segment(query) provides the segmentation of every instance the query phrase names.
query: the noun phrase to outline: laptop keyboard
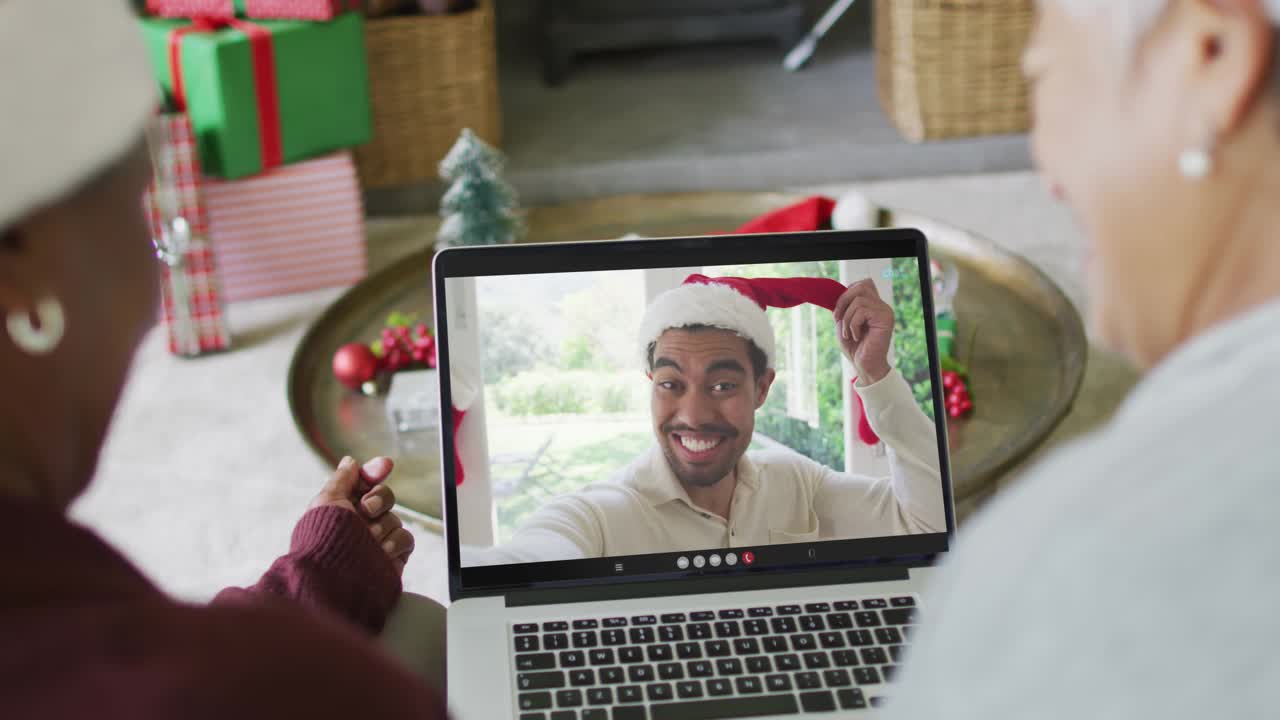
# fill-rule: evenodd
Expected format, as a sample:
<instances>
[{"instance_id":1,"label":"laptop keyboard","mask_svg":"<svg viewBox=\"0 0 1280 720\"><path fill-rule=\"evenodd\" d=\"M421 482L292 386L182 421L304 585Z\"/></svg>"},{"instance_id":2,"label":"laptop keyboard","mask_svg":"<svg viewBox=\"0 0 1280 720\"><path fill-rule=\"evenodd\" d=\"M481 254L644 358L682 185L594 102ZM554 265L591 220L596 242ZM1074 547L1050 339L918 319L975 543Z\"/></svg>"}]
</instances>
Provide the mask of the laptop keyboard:
<instances>
[{"instance_id":1,"label":"laptop keyboard","mask_svg":"<svg viewBox=\"0 0 1280 720\"><path fill-rule=\"evenodd\" d=\"M917 615L916 596L904 595L832 602L774 605L649 615L587 617L537 623L514 623L511 627L519 720L706 720L794 713L860 709L880 704L883 684L891 681Z\"/></svg>"}]
</instances>

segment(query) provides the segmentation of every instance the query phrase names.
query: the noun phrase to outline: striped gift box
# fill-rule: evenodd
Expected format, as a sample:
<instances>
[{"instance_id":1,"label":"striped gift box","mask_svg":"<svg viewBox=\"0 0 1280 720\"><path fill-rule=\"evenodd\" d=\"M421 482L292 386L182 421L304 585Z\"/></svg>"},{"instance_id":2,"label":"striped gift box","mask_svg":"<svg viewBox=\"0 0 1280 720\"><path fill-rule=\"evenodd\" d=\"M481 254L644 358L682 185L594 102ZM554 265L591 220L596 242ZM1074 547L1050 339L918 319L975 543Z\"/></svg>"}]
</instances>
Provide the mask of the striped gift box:
<instances>
[{"instance_id":1,"label":"striped gift box","mask_svg":"<svg viewBox=\"0 0 1280 720\"><path fill-rule=\"evenodd\" d=\"M350 152L340 152L313 160L284 166L254 177L232 181L206 178L203 187L224 296L230 302L353 284L367 273L363 204L356 170Z\"/></svg>"},{"instance_id":2,"label":"striped gift box","mask_svg":"<svg viewBox=\"0 0 1280 720\"><path fill-rule=\"evenodd\" d=\"M177 271L161 262L162 296L161 309L168 336L168 345L171 353L190 357L230 347L230 334L223 309L213 248L209 240L209 221L201 191L199 162L191 124L183 114L166 114L153 118L147 135L154 148L155 160L163 165L155 169L155 179L144 195L143 203L153 237L162 237L163 214L156 196L159 192L170 201L176 214L186 220L191 230L190 244ZM182 282L175 284L174 272L180 272ZM185 303L186 312L178 312L182 306L175 303ZM174 290L182 287L181 297Z\"/></svg>"}]
</instances>

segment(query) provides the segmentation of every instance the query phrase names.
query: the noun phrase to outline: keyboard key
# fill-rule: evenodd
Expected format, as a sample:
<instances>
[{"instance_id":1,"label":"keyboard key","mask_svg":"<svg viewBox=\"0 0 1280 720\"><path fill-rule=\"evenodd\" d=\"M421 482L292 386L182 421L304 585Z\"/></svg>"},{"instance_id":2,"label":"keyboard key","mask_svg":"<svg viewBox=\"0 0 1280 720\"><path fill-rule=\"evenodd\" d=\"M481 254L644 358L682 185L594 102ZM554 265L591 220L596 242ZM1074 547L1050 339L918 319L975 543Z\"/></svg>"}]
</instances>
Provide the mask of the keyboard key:
<instances>
[{"instance_id":1,"label":"keyboard key","mask_svg":"<svg viewBox=\"0 0 1280 720\"><path fill-rule=\"evenodd\" d=\"M785 674L774 674L766 676L765 680L766 686L771 692L779 692L792 690L792 684L789 676Z\"/></svg>"},{"instance_id":2,"label":"keyboard key","mask_svg":"<svg viewBox=\"0 0 1280 720\"><path fill-rule=\"evenodd\" d=\"M533 692L520 694L518 698L519 709L523 711L532 710L549 709L552 705L552 698L550 692Z\"/></svg>"},{"instance_id":3,"label":"keyboard key","mask_svg":"<svg viewBox=\"0 0 1280 720\"><path fill-rule=\"evenodd\" d=\"M777 636L771 636L763 639L763 645L765 652L773 653L786 652L789 648L785 638Z\"/></svg>"},{"instance_id":4,"label":"keyboard key","mask_svg":"<svg viewBox=\"0 0 1280 720\"><path fill-rule=\"evenodd\" d=\"M656 641L656 636L653 628L649 627L632 627L629 632L630 641L634 644L644 644L651 643Z\"/></svg>"},{"instance_id":5,"label":"keyboard key","mask_svg":"<svg viewBox=\"0 0 1280 720\"><path fill-rule=\"evenodd\" d=\"M822 602L820 603L809 603L804 606L805 611L808 613L823 613L830 612L831 608L829 603Z\"/></svg>"},{"instance_id":6,"label":"keyboard key","mask_svg":"<svg viewBox=\"0 0 1280 720\"><path fill-rule=\"evenodd\" d=\"M577 720L577 713L573 710L557 710L559 711L552 712L550 716L550 720Z\"/></svg>"},{"instance_id":7,"label":"keyboard key","mask_svg":"<svg viewBox=\"0 0 1280 720\"><path fill-rule=\"evenodd\" d=\"M811 689L816 689L821 687L821 678L817 672L802 672L795 674L794 678L797 688L802 690Z\"/></svg>"},{"instance_id":8,"label":"keyboard key","mask_svg":"<svg viewBox=\"0 0 1280 720\"><path fill-rule=\"evenodd\" d=\"M614 650L606 648L604 649L597 649L589 651L588 655L591 665L612 665L615 661Z\"/></svg>"},{"instance_id":9,"label":"keyboard key","mask_svg":"<svg viewBox=\"0 0 1280 720\"><path fill-rule=\"evenodd\" d=\"M621 645L626 643L626 636L624 631L619 629L610 629L602 631L601 638L604 645L611 646Z\"/></svg>"},{"instance_id":10,"label":"keyboard key","mask_svg":"<svg viewBox=\"0 0 1280 720\"><path fill-rule=\"evenodd\" d=\"M658 666L658 675L661 680L679 680L685 677L683 666L679 663L663 663Z\"/></svg>"},{"instance_id":11,"label":"keyboard key","mask_svg":"<svg viewBox=\"0 0 1280 720\"><path fill-rule=\"evenodd\" d=\"M901 597L895 597L890 599L890 605L893 607L910 607L915 606L915 599L908 596L903 596Z\"/></svg>"},{"instance_id":12,"label":"keyboard key","mask_svg":"<svg viewBox=\"0 0 1280 720\"><path fill-rule=\"evenodd\" d=\"M721 678L717 678L707 681L707 691L710 696L717 696L728 695L732 693L732 687L729 680Z\"/></svg>"},{"instance_id":13,"label":"keyboard key","mask_svg":"<svg viewBox=\"0 0 1280 720\"><path fill-rule=\"evenodd\" d=\"M915 608L897 608L883 611L884 620L886 625L906 625L912 623L914 619Z\"/></svg>"},{"instance_id":14,"label":"keyboard key","mask_svg":"<svg viewBox=\"0 0 1280 720\"><path fill-rule=\"evenodd\" d=\"M790 636L792 650L799 651L806 651L816 649L816 641L813 635L809 634L798 634Z\"/></svg>"},{"instance_id":15,"label":"keyboard key","mask_svg":"<svg viewBox=\"0 0 1280 720\"><path fill-rule=\"evenodd\" d=\"M677 657L684 660L693 659L702 657L701 645L696 642L677 643L676 650Z\"/></svg>"},{"instance_id":16,"label":"keyboard key","mask_svg":"<svg viewBox=\"0 0 1280 720\"><path fill-rule=\"evenodd\" d=\"M841 709L863 709L868 706L860 688L851 688L837 691L837 696Z\"/></svg>"},{"instance_id":17,"label":"keyboard key","mask_svg":"<svg viewBox=\"0 0 1280 720\"><path fill-rule=\"evenodd\" d=\"M626 618L620 617L614 617L610 618L605 618L602 622L602 626L605 628L612 628L625 627L627 623Z\"/></svg>"},{"instance_id":18,"label":"keyboard key","mask_svg":"<svg viewBox=\"0 0 1280 720\"><path fill-rule=\"evenodd\" d=\"M622 668L618 667L608 667L606 668L601 668L599 672L599 678L601 683L610 684L616 684L624 681L624 672Z\"/></svg>"},{"instance_id":19,"label":"keyboard key","mask_svg":"<svg viewBox=\"0 0 1280 720\"><path fill-rule=\"evenodd\" d=\"M875 629L874 633L877 640L880 644L887 645L897 645L902 643L902 638L897 628L893 627Z\"/></svg>"},{"instance_id":20,"label":"keyboard key","mask_svg":"<svg viewBox=\"0 0 1280 720\"><path fill-rule=\"evenodd\" d=\"M668 661L673 659L673 652L671 646L658 644L648 646L647 651L648 659L652 662Z\"/></svg>"},{"instance_id":21,"label":"keyboard key","mask_svg":"<svg viewBox=\"0 0 1280 720\"><path fill-rule=\"evenodd\" d=\"M821 647L827 649L840 648L845 646L844 636L838 632L824 632L819 634L818 639Z\"/></svg>"},{"instance_id":22,"label":"keyboard key","mask_svg":"<svg viewBox=\"0 0 1280 720\"><path fill-rule=\"evenodd\" d=\"M687 667L690 676L695 678L702 677L710 677L715 673L711 662L703 660L701 661L695 661L687 663Z\"/></svg>"},{"instance_id":23,"label":"keyboard key","mask_svg":"<svg viewBox=\"0 0 1280 720\"><path fill-rule=\"evenodd\" d=\"M585 666L586 661L585 654L580 651L568 651L559 653L559 663L561 667L569 668Z\"/></svg>"},{"instance_id":24,"label":"keyboard key","mask_svg":"<svg viewBox=\"0 0 1280 720\"><path fill-rule=\"evenodd\" d=\"M521 635L514 638L516 652L529 652L536 651L540 649L538 636Z\"/></svg>"},{"instance_id":25,"label":"keyboard key","mask_svg":"<svg viewBox=\"0 0 1280 720\"><path fill-rule=\"evenodd\" d=\"M740 636L741 630L739 623L735 621L721 621L715 623L716 636L722 638L730 638Z\"/></svg>"},{"instance_id":26,"label":"keyboard key","mask_svg":"<svg viewBox=\"0 0 1280 720\"><path fill-rule=\"evenodd\" d=\"M564 672L559 671L551 671L547 672L522 673L517 675L517 687L519 691L541 690L565 687L566 681Z\"/></svg>"},{"instance_id":27,"label":"keyboard key","mask_svg":"<svg viewBox=\"0 0 1280 720\"><path fill-rule=\"evenodd\" d=\"M785 605L777 607L777 613L780 615L798 615L802 613L802 608L798 605Z\"/></svg>"},{"instance_id":28,"label":"keyboard key","mask_svg":"<svg viewBox=\"0 0 1280 720\"><path fill-rule=\"evenodd\" d=\"M516 667L518 671L541 670L551 669L555 667L555 655L548 652L546 653L535 653L520 655L516 656Z\"/></svg>"},{"instance_id":29,"label":"keyboard key","mask_svg":"<svg viewBox=\"0 0 1280 720\"><path fill-rule=\"evenodd\" d=\"M523 623L513 625L513 632L517 634L534 633L538 632L538 625L535 623Z\"/></svg>"},{"instance_id":30,"label":"keyboard key","mask_svg":"<svg viewBox=\"0 0 1280 720\"><path fill-rule=\"evenodd\" d=\"M705 642L706 654L710 657L724 657L731 654L731 649L727 640L714 640Z\"/></svg>"},{"instance_id":31,"label":"keyboard key","mask_svg":"<svg viewBox=\"0 0 1280 720\"><path fill-rule=\"evenodd\" d=\"M756 674L762 674L771 672L773 668L769 657L765 656L754 656L746 659L746 663L747 671Z\"/></svg>"},{"instance_id":32,"label":"keyboard key","mask_svg":"<svg viewBox=\"0 0 1280 720\"><path fill-rule=\"evenodd\" d=\"M723 609L718 612L718 617L722 619L739 619L744 617L744 611L741 609Z\"/></svg>"},{"instance_id":33,"label":"keyboard key","mask_svg":"<svg viewBox=\"0 0 1280 720\"><path fill-rule=\"evenodd\" d=\"M862 661L866 664L883 664L889 662L888 658L884 649L879 647L861 648L860 654Z\"/></svg>"},{"instance_id":34,"label":"keyboard key","mask_svg":"<svg viewBox=\"0 0 1280 720\"><path fill-rule=\"evenodd\" d=\"M769 634L769 627L767 621L760 619L753 619L743 622L743 629L746 635L752 636Z\"/></svg>"},{"instance_id":35,"label":"keyboard key","mask_svg":"<svg viewBox=\"0 0 1280 720\"><path fill-rule=\"evenodd\" d=\"M621 663L633 663L642 662L644 658L642 649L638 647L623 647L618 650L618 656Z\"/></svg>"},{"instance_id":36,"label":"keyboard key","mask_svg":"<svg viewBox=\"0 0 1280 720\"><path fill-rule=\"evenodd\" d=\"M903 646L899 645L889 646L888 651L891 658L895 663L901 662L903 653Z\"/></svg>"},{"instance_id":37,"label":"keyboard key","mask_svg":"<svg viewBox=\"0 0 1280 720\"><path fill-rule=\"evenodd\" d=\"M866 630L851 630L846 632L846 636L850 645L856 647L872 645L874 641L870 632Z\"/></svg>"},{"instance_id":38,"label":"keyboard key","mask_svg":"<svg viewBox=\"0 0 1280 720\"><path fill-rule=\"evenodd\" d=\"M661 622L665 624L674 623L682 623L686 622L686 613L667 613L660 616Z\"/></svg>"},{"instance_id":39,"label":"keyboard key","mask_svg":"<svg viewBox=\"0 0 1280 720\"><path fill-rule=\"evenodd\" d=\"M763 687L759 677L746 676L744 677L739 677L735 679L735 685L739 694L757 694L763 692Z\"/></svg>"},{"instance_id":40,"label":"keyboard key","mask_svg":"<svg viewBox=\"0 0 1280 720\"><path fill-rule=\"evenodd\" d=\"M581 690L577 689L571 689L557 691L556 696L557 707L580 707L583 703L583 694Z\"/></svg>"},{"instance_id":41,"label":"keyboard key","mask_svg":"<svg viewBox=\"0 0 1280 720\"><path fill-rule=\"evenodd\" d=\"M666 642L675 642L684 640L684 635L683 628L678 625L663 625L658 628L658 636L661 641Z\"/></svg>"},{"instance_id":42,"label":"keyboard key","mask_svg":"<svg viewBox=\"0 0 1280 720\"><path fill-rule=\"evenodd\" d=\"M827 691L816 692L800 693L800 704L805 712L823 712L835 710L835 701L831 692Z\"/></svg>"},{"instance_id":43,"label":"keyboard key","mask_svg":"<svg viewBox=\"0 0 1280 720\"><path fill-rule=\"evenodd\" d=\"M703 696L702 684L697 681L686 681L677 683L676 690L677 696L682 699L698 698Z\"/></svg>"},{"instance_id":44,"label":"keyboard key","mask_svg":"<svg viewBox=\"0 0 1280 720\"><path fill-rule=\"evenodd\" d=\"M715 613L710 611L699 611L697 612L692 612L688 615L690 620L696 622L710 621L715 619Z\"/></svg>"},{"instance_id":45,"label":"keyboard key","mask_svg":"<svg viewBox=\"0 0 1280 720\"><path fill-rule=\"evenodd\" d=\"M770 607L756 607L748 609L747 613L749 617L767 617L773 615L773 609Z\"/></svg>"},{"instance_id":46,"label":"keyboard key","mask_svg":"<svg viewBox=\"0 0 1280 720\"><path fill-rule=\"evenodd\" d=\"M796 632L798 629L794 618L788 617L778 617L771 620L771 626L776 634L787 634Z\"/></svg>"},{"instance_id":47,"label":"keyboard key","mask_svg":"<svg viewBox=\"0 0 1280 720\"><path fill-rule=\"evenodd\" d=\"M539 713L524 713L519 716L519 720L546 720L546 714L538 712Z\"/></svg>"},{"instance_id":48,"label":"keyboard key","mask_svg":"<svg viewBox=\"0 0 1280 720\"><path fill-rule=\"evenodd\" d=\"M707 623L695 623L687 626L687 637L695 640L711 638L712 634L711 625Z\"/></svg>"},{"instance_id":49,"label":"keyboard key","mask_svg":"<svg viewBox=\"0 0 1280 720\"><path fill-rule=\"evenodd\" d=\"M825 652L809 652L803 654L804 663L807 669L821 669L830 667L830 661Z\"/></svg>"},{"instance_id":50,"label":"keyboard key","mask_svg":"<svg viewBox=\"0 0 1280 720\"><path fill-rule=\"evenodd\" d=\"M823 672L823 677L828 687L845 687L851 685L852 681L848 671L844 669L831 669Z\"/></svg>"},{"instance_id":51,"label":"keyboard key","mask_svg":"<svg viewBox=\"0 0 1280 720\"><path fill-rule=\"evenodd\" d=\"M650 707L650 720L721 720L727 718L741 718L771 715L789 715L800 711L793 695L771 695L762 697L726 698L658 704Z\"/></svg>"},{"instance_id":52,"label":"keyboard key","mask_svg":"<svg viewBox=\"0 0 1280 720\"><path fill-rule=\"evenodd\" d=\"M572 634L572 643L574 648L587 648L597 646L597 635L595 631L579 631Z\"/></svg>"},{"instance_id":53,"label":"keyboard key","mask_svg":"<svg viewBox=\"0 0 1280 720\"><path fill-rule=\"evenodd\" d=\"M569 628L569 623L566 621L550 621L542 623L542 630L545 632L558 632L567 631Z\"/></svg>"},{"instance_id":54,"label":"keyboard key","mask_svg":"<svg viewBox=\"0 0 1280 720\"><path fill-rule=\"evenodd\" d=\"M674 693L671 683L655 683L646 686L647 695L650 701L665 701L674 699Z\"/></svg>"},{"instance_id":55,"label":"keyboard key","mask_svg":"<svg viewBox=\"0 0 1280 720\"><path fill-rule=\"evenodd\" d=\"M853 676L855 681L860 685L866 685L879 684L881 681L878 671L874 668L861 667L853 670Z\"/></svg>"},{"instance_id":56,"label":"keyboard key","mask_svg":"<svg viewBox=\"0 0 1280 720\"><path fill-rule=\"evenodd\" d=\"M737 655L751 655L760 653L760 649L758 641L754 638L739 638L734 640L734 649Z\"/></svg>"},{"instance_id":57,"label":"keyboard key","mask_svg":"<svg viewBox=\"0 0 1280 720\"><path fill-rule=\"evenodd\" d=\"M833 608L838 611L850 611L858 609L857 601L838 601L833 604Z\"/></svg>"},{"instance_id":58,"label":"keyboard key","mask_svg":"<svg viewBox=\"0 0 1280 720\"><path fill-rule=\"evenodd\" d=\"M862 607L865 609L879 609L886 608L888 605L887 601L883 599L867 599L862 601Z\"/></svg>"},{"instance_id":59,"label":"keyboard key","mask_svg":"<svg viewBox=\"0 0 1280 720\"><path fill-rule=\"evenodd\" d=\"M571 686L578 687L596 685L595 671L590 669L578 669L570 672L569 678Z\"/></svg>"},{"instance_id":60,"label":"keyboard key","mask_svg":"<svg viewBox=\"0 0 1280 720\"><path fill-rule=\"evenodd\" d=\"M805 630L811 632L821 631L826 629L825 623L821 615L807 615L800 618L800 627Z\"/></svg>"},{"instance_id":61,"label":"keyboard key","mask_svg":"<svg viewBox=\"0 0 1280 720\"><path fill-rule=\"evenodd\" d=\"M854 616L856 624L861 628L880 626L881 624L878 613L871 611L856 612Z\"/></svg>"},{"instance_id":62,"label":"keyboard key","mask_svg":"<svg viewBox=\"0 0 1280 720\"><path fill-rule=\"evenodd\" d=\"M716 667L719 675L738 675L743 673L743 667L741 661L736 658L723 658L716 661Z\"/></svg>"},{"instance_id":63,"label":"keyboard key","mask_svg":"<svg viewBox=\"0 0 1280 720\"><path fill-rule=\"evenodd\" d=\"M828 626L832 629L839 630L848 629L853 627L853 623L852 618L848 612L837 612L826 616Z\"/></svg>"},{"instance_id":64,"label":"keyboard key","mask_svg":"<svg viewBox=\"0 0 1280 720\"><path fill-rule=\"evenodd\" d=\"M572 626L574 630L579 630L596 629L599 625L599 621L595 619L582 619L573 621Z\"/></svg>"},{"instance_id":65,"label":"keyboard key","mask_svg":"<svg viewBox=\"0 0 1280 720\"><path fill-rule=\"evenodd\" d=\"M641 615L631 617L631 624L634 626L638 626L653 625L657 624L657 618L653 615Z\"/></svg>"},{"instance_id":66,"label":"keyboard key","mask_svg":"<svg viewBox=\"0 0 1280 720\"><path fill-rule=\"evenodd\" d=\"M782 654L774 657L775 667L781 671L791 671L800 669L801 665L799 656L794 654Z\"/></svg>"},{"instance_id":67,"label":"keyboard key","mask_svg":"<svg viewBox=\"0 0 1280 720\"><path fill-rule=\"evenodd\" d=\"M635 702L640 702L643 700L642 687L635 685L620 686L617 690L618 702L622 703ZM616 709L613 717L617 718ZM638 716L643 720L643 714Z\"/></svg>"},{"instance_id":68,"label":"keyboard key","mask_svg":"<svg viewBox=\"0 0 1280 720\"><path fill-rule=\"evenodd\" d=\"M607 705L613 703L613 689L606 687L600 688L592 688L587 691L587 702L591 705Z\"/></svg>"},{"instance_id":69,"label":"keyboard key","mask_svg":"<svg viewBox=\"0 0 1280 720\"><path fill-rule=\"evenodd\" d=\"M611 713L612 720L646 720L646 716L644 708L640 706L622 706L612 708Z\"/></svg>"},{"instance_id":70,"label":"keyboard key","mask_svg":"<svg viewBox=\"0 0 1280 720\"><path fill-rule=\"evenodd\" d=\"M543 640L545 649L550 650L566 649L569 645L568 634L559 633L544 635Z\"/></svg>"},{"instance_id":71,"label":"keyboard key","mask_svg":"<svg viewBox=\"0 0 1280 720\"><path fill-rule=\"evenodd\" d=\"M628 667L628 679L632 682L649 682L655 680L655 674L653 666L647 665L635 665Z\"/></svg>"},{"instance_id":72,"label":"keyboard key","mask_svg":"<svg viewBox=\"0 0 1280 720\"><path fill-rule=\"evenodd\" d=\"M859 662L855 651L851 650L839 650L833 652L832 656L834 663L837 667L848 667L857 666Z\"/></svg>"},{"instance_id":73,"label":"keyboard key","mask_svg":"<svg viewBox=\"0 0 1280 720\"><path fill-rule=\"evenodd\" d=\"M881 671L884 679L887 682L892 682L894 674L896 673L897 665L888 664L881 667Z\"/></svg>"}]
</instances>

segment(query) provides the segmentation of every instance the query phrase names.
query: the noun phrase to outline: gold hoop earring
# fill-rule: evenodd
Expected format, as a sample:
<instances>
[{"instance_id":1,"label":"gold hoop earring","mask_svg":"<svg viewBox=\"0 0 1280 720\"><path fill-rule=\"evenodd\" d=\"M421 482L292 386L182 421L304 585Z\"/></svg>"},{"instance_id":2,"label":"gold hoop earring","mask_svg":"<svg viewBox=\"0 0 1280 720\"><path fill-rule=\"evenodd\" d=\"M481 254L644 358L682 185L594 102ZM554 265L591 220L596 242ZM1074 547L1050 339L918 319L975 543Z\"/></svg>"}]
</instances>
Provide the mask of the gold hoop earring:
<instances>
[{"instance_id":1,"label":"gold hoop earring","mask_svg":"<svg viewBox=\"0 0 1280 720\"><path fill-rule=\"evenodd\" d=\"M49 297L38 302L34 311L38 326L32 323L31 311L16 310L9 313L7 317L7 327L10 337L18 348L30 355L40 356L49 354L59 345L65 333L65 314L61 303L55 298Z\"/></svg>"}]
</instances>

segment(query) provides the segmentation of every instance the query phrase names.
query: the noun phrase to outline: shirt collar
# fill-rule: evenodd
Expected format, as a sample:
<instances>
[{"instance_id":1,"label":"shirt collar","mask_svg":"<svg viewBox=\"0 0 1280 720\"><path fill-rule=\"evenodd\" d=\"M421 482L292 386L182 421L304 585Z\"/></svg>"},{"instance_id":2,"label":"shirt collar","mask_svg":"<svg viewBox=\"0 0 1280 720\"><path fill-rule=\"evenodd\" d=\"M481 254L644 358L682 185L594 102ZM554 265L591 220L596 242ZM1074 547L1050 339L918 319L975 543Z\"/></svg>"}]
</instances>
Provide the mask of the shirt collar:
<instances>
[{"instance_id":1,"label":"shirt collar","mask_svg":"<svg viewBox=\"0 0 1280 720\"><path fill-rule=\"evenodd\" d=\"M633 475L633 488L654 507L675 501L682 501L692 507L696 507L689 497L687 491L671 469L665 455L657 444L654 444L638 464ZM737 465L738 488L746 488L753 492L759 490L759 469L748 453L744 453Z\"/></svg>"}]
</instances>

